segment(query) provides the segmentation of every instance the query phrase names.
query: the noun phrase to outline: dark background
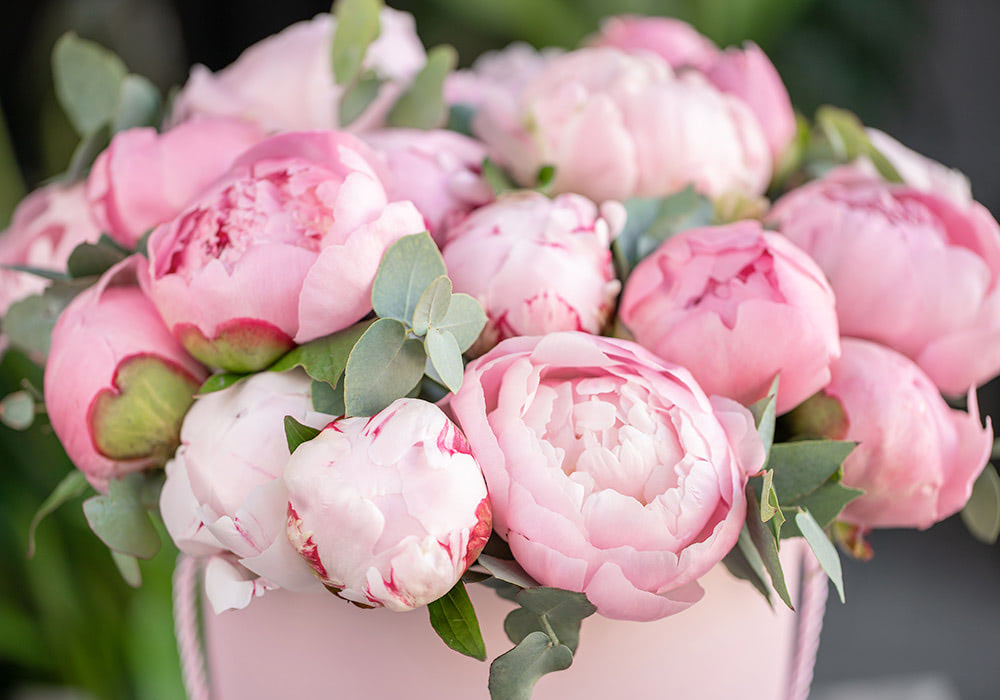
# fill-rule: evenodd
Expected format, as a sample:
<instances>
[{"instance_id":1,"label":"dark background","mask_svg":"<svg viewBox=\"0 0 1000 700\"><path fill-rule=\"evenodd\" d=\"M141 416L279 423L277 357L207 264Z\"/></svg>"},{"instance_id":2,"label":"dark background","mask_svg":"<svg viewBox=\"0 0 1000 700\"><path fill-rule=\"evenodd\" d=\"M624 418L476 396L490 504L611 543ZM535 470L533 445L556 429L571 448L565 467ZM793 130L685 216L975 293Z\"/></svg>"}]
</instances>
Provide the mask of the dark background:
<instances>
[{"instance_id":1,"label":"dark background","mask_svg":"<svg viewBox=\"0 0 1000 700\"><path fill-rule=\"evenodd\" d=\"M686 18L722 45L754 39L768 52L788 85L794 105L808 115L824 102L840 105L920 151L969 174L976 197L994 212L1000 211L1000 174L997 139L1000 4L994 0L416 0L389 2L413 13L425 44L453 42L466 66L481 52L521 38L537 45L572 46L596 28L600 16L626 10ZM0 544L5 573L0 585L0 695L26 698L34 685L72 684L98 697L180 697L165 598L172 553L167 551L144 569L149 585L136 595L126 589L72 506L43 526L43 553L29 563L23 559L24 530L31 512L68 468L57 450L41 447L43 428L27 441L0 427ZM816 673L816 698L823 700L954 700L992 700L1000 696L996 637L1000 628L1000 555L997 548L978 544L954 517L925 532L883 531L872 536L876 558L867 564L845 560L848 605L831 600ZM329 8L329 3L303 0L225 2L206 0L41 0L6 4L0 32L0 102L18 167L14 170L0 132L0 226L23 191L64 168L76 139L54 101L47 56L56 37L71 28L116 50L134 72L147 75L165 89L183 82L191 63L223 68L252 42ZM982 393L985 410L1000 416L997 389L989 386ZM78 649L81 638L92 638L90 648ZM7 359L7 378L16 370Z\"/></svg>"}]
</instances>

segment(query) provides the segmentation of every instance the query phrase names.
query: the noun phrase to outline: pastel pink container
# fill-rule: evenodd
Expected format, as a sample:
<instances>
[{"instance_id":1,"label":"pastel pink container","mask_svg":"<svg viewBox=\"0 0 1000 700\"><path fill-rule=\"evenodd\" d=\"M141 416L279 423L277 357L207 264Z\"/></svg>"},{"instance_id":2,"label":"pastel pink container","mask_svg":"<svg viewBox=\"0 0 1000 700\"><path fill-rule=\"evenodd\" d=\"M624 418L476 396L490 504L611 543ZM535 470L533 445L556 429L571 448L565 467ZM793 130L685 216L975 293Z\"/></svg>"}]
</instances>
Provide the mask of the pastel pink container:
<instances>
[{"instance_id":1,"label":"pastel pink container","mask_svg":"<svg viewBox=\"0 0 1000 700\"><path fill-rule=\"evenodd\" d=\"M275 591L255 600L247 609L215 615L207 608L205 622L210 693L191 687L190 668L186 670L192 699L237 700L334 697L343 699L488 700L488 666L447 649L430 627L426 610L397 614L384 610L360 610L335 598ZM656 622L640 623L610 620L595 615L583 622L579 650L570 669L543 677L534 690L534 700L671 697L689 700L795 700L798 694L789 690L796 640L797 615L778 603L773 612L749 584L734 578L720 565L700 580L706 590L705 599L683 613ZM503 632L503 618L513 606L482 585L467 587L475 604L490 660L513 646ZM783 543L782 558L790 590L798 598L802 552L798 539ZM178 629L184 658L184 636L178 607Z\"/></svg>"}]
</instances>

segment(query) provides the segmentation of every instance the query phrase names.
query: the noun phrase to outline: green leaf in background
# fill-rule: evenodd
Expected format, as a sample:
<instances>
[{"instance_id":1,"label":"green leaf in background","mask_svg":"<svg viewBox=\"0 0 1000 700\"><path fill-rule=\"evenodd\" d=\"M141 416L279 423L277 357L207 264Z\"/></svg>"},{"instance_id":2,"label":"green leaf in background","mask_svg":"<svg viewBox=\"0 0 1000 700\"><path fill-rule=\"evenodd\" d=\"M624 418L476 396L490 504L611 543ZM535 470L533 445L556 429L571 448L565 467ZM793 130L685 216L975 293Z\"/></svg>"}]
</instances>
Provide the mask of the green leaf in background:
<instances>
[{"instance_id":1,"label":"green leaf in background","mask_svg":"<svg viewBox=\"0 0 1000 700\"><path fill-rule=\"evenodd\" d=\"M413 332L419 336L426 335L429 327L436 326L444 321L451 301L452 293L452 283L446 275L440 275L429 285L421 296L414 310L412 328Z\"/></svg>"},{"instance_id":2,"label":"green leaf in background","mask_svg":"<svg viewBox=\"0 0 1000 700\"><path fill-rule=\"evenodd\" d=\"M44 279L52 281L64 281L72 278L64 272L62 272L30 266L22 265L0 265L0 269L6 269L26 273Z\"/></svg>"},{"instance_id":3,"label":"green leaf in background","mask_svg":"<svg viewBox=\"0 0 1000 700\"><path fill-rule=\"evenodd\" d=\"M67 262L67 269L70 276L74 279L101 275L113 266L126 258L130 253L106 235L102 235L96 243L81 243L72 250Z\"/></svg>"},{"instance_id":4,"label":"green leaf in background","mask_svg":"<svg viewBox=\"0 0 1000 700\"><path fill-rule=\"evenodd\" d=\"M304 425L299 422L292 416L284 416L284 427L288 448L290 454L294 453L298 446L315 438L321 431L313 427Z\"/></svg>"},{"instance_id":5,"label":"green leaf in background","mask_svg":"<svg viewBox=\"0 0 1000 700\"><path fill-rule=\"evenodd\" d=\"M845 486L833 478L807 496L792 502L781 504L787 510L793 510L797 508L807 508L819 525L824 528L833 523L847 504L864 494L864 491ZM782 538L791 538L801 536L795 520L787 521L782 531Z\"/></svg>"},{"instance_id":6,"label":"green leaf in background","mask_svg":"<svg viewBox=\"0 0 1000 700\"><path fill-rule=\"evenodd\" d=\"M339 382L335 388L328 383L314 380L311 385L311 397L313 409L319 412L335 416L342 416L346 413L344 395L344 382Z\"/></svg>"},{"instance_id":7,"label":"green leaf in background","mask_svg":"<svg viewBox=\"0 0 1000 700\"><path fill-rule=\"evenodd\" d=\"M352 416L370 416L376 414L397 399L407 395L420 381L424 371L426 356L422 343L417 340L407 338L407 331L402 322L389 318L381 318L368 328L354 347L349 356L345 372L344 385L346 414Z\"/></svg>"},{"instance_id":8,"label":"green leaf in background","mask_svg":"<svg viewBox=\"0 0 1000 700\"><path fill-rule=\"evenodd\" d=\"M453 46L443 45L432 48L428 53L427 62L404 93L398 99L386 118L390 126L423 129L432 129L442 127L448 118L448 111L443 94L444 82L448 75L457 66L458 56Z\"/></svg>"},{"instance_id":9,"label":"green leaf in background","mask_svg":"<svg viewBox=\"0 0 1000 700\"><path fill-rule=\"evenodd\" d=\"M162 99L158 88L148 79L142 76L134 74L130 74L125 76L121 84L118 103L111 120L111 129L113 133L137 127L157 126L160 120L162 109Z\"/></svg>"},{"instance_id":10,"label":"green leaf in background","mask_svg":"<svg viewBox=\"0 0 1000 700\"><path fill-rule=\"evenodd\" d=\"M495 659L491 665L488 684L491 700L530 700L534 686L544 675L569 668L573 659L573 652L565 645L552 643L549 635L540 630L527 635L516 647Z\"/></svg>"},{"instance_id":11,"label":"green leaf in background","mask_svg":"<svg viewBox=\"0 0 1000 700\"><path fill-rule=\"evenodd\" d=\"M776 422L776 401L779 384L779 376L775 376L766 397L748 406L754 418L757 429L765 449L765 458L764 467L768 466L773 441Z\"/></svg>"},{"instance_id":12,"label":"green leaf in background","mask_svg":"<svg viewBox=\"0 0 1000 700\"><path fill-rule=\"evenodd\" d=\"M431 625L444 642L451 648L465 655L485 662L486 651L476 613L463 584L460 580L445 596L429 604L428 608Z\"/></svg>"},{"instance_id":13,"label":"green leaf in background","mask_svg":"<svg viewBox=\"0 0 1000 700\"><path fill-rule=\"evenodd\" d=\"M3 319L3 331L7 336L12 346L34 356L44 358L48 355L52 330L59 315L74 297L93 283L93 278L67 281L55 281L41 294L27 297L11 305Z\"/></svg>"},{"instance_id":14,"label":"green leaf in background","mask_svg":"<svg viewBox=\"0 0 1000 700\"><path fill-rule=\"evenodd\" d=\"M796 513L795 520L796 524L815 555L821 567L836 587L841 603L845 602L843 575L840 559L836 548L821 527L807 510L801 509Z\"/></svg>"},{"instance_id":15,"label":"green leaf in background","mask_svg":"<svg viewBox=\"0 0 1000 700\"><path fill-rule=\"evenodd\" d=\"M493 576L498 579L522 588L534 588L540 586L514 559L506 559L482 553L476 561Z\"/></svg>"},{"instance_id":16,"label":"green leaf in background","mask_svg":"<svg viewBox=\"0 0 1000 700\"><path fill-rule=\"evenodd\" d=\"M142 578L138 560L136 557L120 553L110 549L110 554L124 581L132 588L139 588L142 583Z\"/></svg>"},{"instance_id":17,"label":"green leaf in background","mask_svg":"<svg viewBox=\"0 0 1000 700\"><path fill-rule=\"evenodd\" d=\"M42 520L65 504L81 496L89 488L89 484L83 472L73 468L59 483L47 498L42 502L30 523L28 535L27 558L34 557L35 547L35 533Z\"/></svg>"},{"instance_id":18,"label":"green leaf in background","mask_svg":"<svg viewBox=\"0 0 1000 700\"><path fill-rule=\"evenodd\" d=\"M974 484L969 500L961 512L961 519L972 534L980 541L991 545L995 544L1000 536L1000 477L992 463L988 463Z\"/></svg>"},{"instance_id":19,"label":"green leaf in background","mask_svg":"<svg viewBox=\"0 0 1000 700\"><path fill-rule=\"evenodd\" d=\"M492 189L495 195L499 196L507 192L517 189L517 186L500 166L494 161L488 157L483 160L481 166L482 176Z\"/></svg>"},{"instance_id":20,"label":"green leaf in background","mask_svg":"<svg viewBox=\"0 0 1000 700\"><path fill-rule=\"evenodd\" d=\"M774 172L768 192L773 201L782 193L790 176L801 168L808 149L811 137L811 126L808 119L796 111L796 131L794 139L784 150L775 166Z\"/></svg>"},{"instance_id":21,"label":"green leaf in background","mask_svg":"<svg viewBox=\"0 0 1000 700\"><path fill-rule=\"evenodd\" d=\"M473 122L476 112L476 108L471 105L465 104L452 104L449 109L448 120L446 125L446 129L468 136L473 136Z\"/></svg>"},{"instance_id":22,"label":"green leaf in background","mask_svg":"<svg viewBox=\"0 0 1000 700\"><path fill-rule=\"evenodd\" d=\"M458 392L462 384L464 373L464 368L461 351L457 342L451 333L432 327L427 332L424 344L425 351L437 374L452 393Z\"/></svg>"},{"instance_id":23,"label":"green leaf in background","mask_svg":"<svg viewBox=\"0 0 1000 700\"><path fill-rule=\"evenodd\" d=\"M96 43L80 38L73 31L63 35L55 44L52 57L53 72L56 94L69 119L81 137L92 134L111 120L118 106L122 84L128 72L125 65L118 56Z\"/></svg>"},{"instance_id":24,"label":"green leaf in background","mask_svg":"<svg viewBox=\"0 0 1000 700\"><path fill-rule=\"evenodd\" d=\"M896 183L902 182L902 178L887 158L871 144L862 122L857 116L847 110L830 106L825 106L818 109L815 117L816 129L831 150L833 159L839 163L848 163L862 156L869 158L880 174L886 181Z\"/></svg>"},{"instance_id":25,"label":"green leaf in background","mask_svg":"<svg viewBox=\"0 0 1000 700\"><path fill-rule=\"evenodd\" d=\"M141 501L139 493L143 482L143 474L130 474L122 478L110 480L107 495L97 495L86 500L83 505L84 514L93 532L112 550L143 559L150 559L159 551L161 544L160 537Z\"/></svg>"},{"instance_id":26,"label":"green leaf in background","mask_svg":"<svg viewBox=\"0 0 1000 700\"><path fill-rule=\"evenodd\" d=\"M333 37L331 58L335 80L338 85L346 85L354 81L360 72L369 45L380 35L380 21L379 17L383 4L380 0L336 0L333 9L336 19L336 26Z\"/></svg>"},{"instance_id":27,"label":"green leaf in background","mask_svg":"<svg viewBox=\"0 0 1000 700\"><path fill-rule=\"evenodd\" d=\"M521 590L514 600L522 606L508 614L504 622L504 628L508 638L517 645L533 632L539 631L548 635L553 643L565 645L573 654L577 650L582 620L596 612L596 608L587 600L585 594L546 587L538 587Z\"/></svg>"},{"instance_id":28,"label":"green leaf in background","mask_svg":"<svg viewBox=\"0 0 1000 700\"><path fill-rule=\"evenodd\" d=\"M770 595L770 587L767 581L765 567L759 553L753 543L746 525L741 530L738 542L722 561L731 574L740 579L749 581L765 599L769 607L774 607Z\"/></svg>"},{"instance_id":29,"label":"green leaf in background","mask_svg":"<svg viewBox=\"0 0 1000 700\"><path fill-rule=\"evenodd\" d=\"M458 293L451 296L447 312L443 320L434 326L439 330L451 334L455 339L461 352L465 352L475 343L486 324L487 318L482 306L475 298L463 293Z\"/></svg>"},{"instance_id":30,"label":"green leaf in background","mask_svg":"<svg viewBox=\"0 0 1000 700\"><path fill-rule=\"evenodd\" d=\"M371 70L362 75L346 89L339 100L338 109L338 122L341 129L351 124L359 118L377 97L385 81L380 78Z\"/></svg>"},{"instance_id":31,"label":"green leaf in background","mask_svg":"<svg viewBox=\"0 0 1000 700\"><path fill-rule=\"evenodd\" d=\"M0 110L0 230L5 230L15 207L25 195L25 185L12 146L3 113Z\"/></svg>"},{"instance_id":32,"label":"green leaf in background","mask_svg":"<svg viewBox=\"0 0 1000 700\"><path fill-rule=\"evenodd\" d=\"M746 524L752 543L758 552L771 581L772 586L779 597L790 609L795 610L789 593L778 554L778 544L773 532L760 518L760 505L754 486L748 483L746 490L747 502Z\"/></svg>"},{"instance_id":33,"label":"green leaf in background","mask_svg":"<svg viewBox=\"0 0 1000 700\"><path fill-rule=\"evenodd\" d=\"M221 372L212 375L202 384L197 393L199 395L213 393L230 387L252 375L232 372Z\"/></svg>"},{"instance_id":34,"label":"green leaf in background","mask_svg":"<svg viewBox=\"0 0 1000 700\"><path fill-rule=\"evenodd\" d=\"M552 188L554 183L556 172L555 166L551 165L544 165L539 170L536 179L535 189L545 194L550 194Z\"/></svg>"},{"instance_id":35,"label":"green leaf in background","mask_svg":"<svg viewBox=\"0 0 1000 700\"><path fill-rule=\"evenodd\" d=\"M19 431L26 430L31 427L35 417L35 399L28 391L22 390L7 395L0 400L0 422L10 428Z\"/></svg>"},{"instance_id":36,"label":"green leaf in background","mask_svg":"<svg viewBox=\"0 0 1000 700\"><path fill-rule=\"evenodd\" d=\"M428 232L403 237L397 241L386 251L380 264L373 284L372 303L374 311L383 319L394 319L412 326L414 312L423 293L436 278L446 274L446 269L439 250Z\"/></svg>"},{"instance_id":37,"label":"green leaf in background","mask_svg":"<svg viewBox=\"0 0 1000 700\"><path fill-rule=\"evenodd\" d=\"M293 349L270 366L267 370L279 372L286 371L300 366L312 379L328 383L335 387L346 368L350 353L357 342L373 323L373 321L363 321L348 328L299 346Z\"/></svg>"},{"instance_id":38,"label":"green leaf in background","mask_svg":"<svg viewBox=\"0 0 1000 700\"><path fill-rule=\"evenodd\" d=\"M111 132L109 126L102 126L92 133L84 136L74 151L67 169L62 177L67 183L74 183L86 177L95 159L110 144Z\"/></svg>"},{"instance_id":39,"label":"green leaf in background","mask_svg":"<svg viewBox=\"0 0 1000 700\"><path fill-rule=\"evenodd\" d=\"M777 444L772 447L769 465L774 472L774 485L783 505L795 502L809 495L837 474L843 462L855 447L857 443L846 441L822 440L805 440Z\"/></svg>"}]
</instances>

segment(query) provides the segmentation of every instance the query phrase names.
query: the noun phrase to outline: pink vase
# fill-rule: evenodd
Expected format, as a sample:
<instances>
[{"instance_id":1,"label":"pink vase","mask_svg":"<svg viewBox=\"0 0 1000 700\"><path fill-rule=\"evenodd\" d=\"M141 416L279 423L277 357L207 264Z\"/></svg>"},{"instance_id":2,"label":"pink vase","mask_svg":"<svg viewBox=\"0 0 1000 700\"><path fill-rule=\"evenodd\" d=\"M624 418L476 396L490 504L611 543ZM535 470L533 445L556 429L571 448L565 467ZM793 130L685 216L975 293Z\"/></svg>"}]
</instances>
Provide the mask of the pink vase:
<instances>
[{"instance_id":1,"label":"pink vase","mask_svg":"<svg viewBox=\"0 0 1000 700\"><path fill-rule=\"evenodd\" d=\"M303 596L275 590L252 602L247 609L214 615L208 610L205 621L212 695L215 700L246 700L284 698L451 700L487 699L488 666L449 650L431 629L425 610L397 614L384 610L361 610L325 594ZM594 616L583 622L579 648L571 669L546 676L536 685L534 699L681 698L687 700L779 700L785 698L795 638L795 615L778 603L773 611L747 582L736 580L720 565L700 580L706 591L704 599L684 613L652 623L621 622ZM513 646L503 632L503 618L513 605L482 585L467 587L477 610L490 660ZM782 543L782 558L790 590L797 595L802 551L798 540Z\"/></svg>"}]
</instances>

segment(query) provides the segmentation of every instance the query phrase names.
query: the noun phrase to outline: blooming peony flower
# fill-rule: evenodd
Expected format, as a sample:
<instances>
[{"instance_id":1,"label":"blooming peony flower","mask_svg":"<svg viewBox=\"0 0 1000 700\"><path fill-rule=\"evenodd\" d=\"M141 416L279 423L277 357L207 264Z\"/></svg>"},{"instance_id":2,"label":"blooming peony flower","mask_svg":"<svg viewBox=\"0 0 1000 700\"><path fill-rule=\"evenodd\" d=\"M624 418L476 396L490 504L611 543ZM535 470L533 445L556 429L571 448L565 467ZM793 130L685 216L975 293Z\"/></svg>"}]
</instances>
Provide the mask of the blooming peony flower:
<instances>
[{"instance_id":1,"label":"blooming peony flower","mask_svg":"<svg viewBox=\"0 0 1000 700\"><path fill-rule=\"evenodd\" d=\"M845 167L785 195L775 205L769 218L781 232L815 259L828 278L837 298L837 308L842 335L871 339L893 348L913 359L945 394L960 394L1000 373L1000 226L984 207L973 202L961 207L945 197L906 186L889 184L857 168Z\"/></svg>"},{"instance_id":2,"label":"blooming peony flower","mask_svg":"<svg viewBox=\"0 0 1000 700\"><path fill-rule=\"evenodd\" d=\"M387 203L385 191L371 164L372 154L363 143L346 134L334 132L296 132L269 138L245 153L215 185L170 222L157 228L149 240L149 293L165 321L187 350L207 364L235 371L253 371L266 366L297 343L302 343L352 325L371 310L371 287L384 251L399 237L424 231L423 219L410 202Z\"/></svg>"},{"instance_id":3,"label":"blooming peony flower","mask_svg":"<svg viewBox=\"0 0 1000 700\"><path fill-rule=\"evenodd\" d=\"M330 14L319 14L314 19L297 23L249 48L230 66L215 74L200 65L194 66L187 82L176 98L173 117L175 122L201 115L238 118L255 123L267 131L282 131L338 128L338 105L344 90L334 79L331 58L331 49L336 21ZM413 17L407 13L385 8L380 13L381 34L368 48L363 66L386 80L377 97L350 127L358 131L380 127L395 101L426 61L426 54L416 33Z\"/></svg>"},{"instance_id":4,"label":"blooming peony flower","mask_svg":"<svg viewBox=\"0 0 1000 700\"><path fill-rule=\"evenodd\" d=\"M720 52L714 43L688 23L674 18L620 15L609 17L603 20L600 33L589 41L591 45L616 48L630 52L648 52L659 56L674 68L691 67L704 72L712 65Z\"/></svg>"},{"instance_id":5,"label":"blooming peony flower","mask_svg":"<svg viewBox=\"0 0 1000 700\"><path fill-rule=\"evenodd\" d=\"M46 408L53 428L71 460L98 490L105 491L109 479L163 464L174 451L182 419L207 371L185 352L163 324L152 304L135 283L136 256L110 269L97 284L78 295L61 314L53 330L44 381Z\"/></svg>"},{"instance_id":6,"label":"blooming peony flower","mask_svg":"<svg viewBox=\"0 0 1000 700\"><path fill-rule=\"evenodd\" d=\"M483 476L462 434L436 405L416 399L399 399L372 418L340 418L326 427L318 437L297 447L284 472L288 489L288 538L325 584L343 598L363 606L385 607L401 612L430 603L448 592L482 550L490 534L490 508Z\"/></svg>"},{"instance_id":7,"label":"blooming peony flower","mask_svg":"<svg viewBox=\"0 0 1000 700\"><path fill-rule=\"evenodd\" d=\"M541 166L555 165L554 192L576 192L598 201L639 196L665 196L692 184L705 195L716 197L733 192L755 195L763 192L771 176L772 162L763 131L744 102L721 92L695 71L676 75L667 64L654 54L630 55L608 47L578 50L553 59L513 98L499 94L487 99L473 121L475 133L488 144L495 159L510 170L519 184L532 185Z\"/></svg>"},{"instance_id":8,"label":"blooming peony flower","mask_svg":"<svg viewBox=\"0 0 1000 700\"><path fill-rule=\"evenodd\" d=\"M684 610L703 595L696 580L722 559L735 544L746 513L744 490L748 476L760 470L765 454L750 412L729 399L714 396L710 401L686 370L665 364L634 343L573 332L508 339L468 366L463 385L450 404L487 479L497 533L507 540L518 563L541 584L585 593L603 615L618 619L653 620Z\"/></svg>"},{"instance_id":9,"label":"blooming peony flower","mask_svg":"<svg viewBox=\"0 0 1000 700\"><path fill-rule=\"evenodd\" d=\"M511 193L471 214L463 223L449 231L443 256L455 290L478 298L489 318L475 351L483 352L505 338L520 335L538 335L561 330L579 330L598 334L612 313L620 286L613 269L610 244L624 223L625 213L618 202L608 202L600 208L581 196L568 194L551 199L537 192Z\"/></svg>"},{"instance_id":10,"label":"blooming peony flower","mask_svg":"<svg viewBox=\"0 0 1000 700\"><path fill-rule=\"evenodd\" d=\"M312 409L310 393L311 380L300 370L281 373L263 371L229 388L199 397L185 419L181 432L181 444L173 460L166 465L167 478L161 493L160 508L166 526L178 549L194 556L210 557L206 572L206 592L216 612L248 605L254 597L278 586L300 591L320 589L311 571L296 554L285 535L285 510L287 495L281 475L290 456L282 420L289 415L305 425L320 428L333 418Z\"/></svg>"},{"instance_id":11,"label":"blooming peony flower","mask_svg":"<svg viewBox=\"0 0 1000 700\"><path fill-rule=\"evenodd\" d=\"M988 419L986 429L981 426L974 389L969 391L969 413L949 408L927 376L910 360L892 350L871 342L845 338L842 343L843 355L832 365L832 381L821 392L790 415L799 429L833 438L857 441L859 445L844 462L843 484L865 490L865 494L847 505L839 519L864 527L927 527L959 511L969 499L974 482L985 466L992 448L993 432ZM834 400L835 411L831 411L830 400Z\"/></svg>"},{"instance_id":12,"label":"blooming peony flower","mask_svg":"<svg viewBox=\"0 0 1000 700\"><path fill-rule=\"evenodd\" d=\"M443 242L445 230L458 222L472 210L489 202L494 198L493 190L482 176L481 166L486 154L485 147L478 142L455 132L443 130L387 129L366 134L364 140L377 151L385 163L385 180L390 200L411 200L424 218L427 229L439 243Z\"/></svg>"},{"instance_id":13,"label":"blooming peony flower","mask_svg":"<svg viewBox=\"0 0 1000 700\"><path fill-rule=\"evenodd\" d=\"M539 51L524 42L515 42L500 50L487 52L477 58L470 69L454 71L447 76L444 87L445 100L449 104L479 108L488 100L507 98L513 100L536 75L553 59L563 53L562 49L549 48Z\"/></svg>"},{"instance_id":14,"label":"blooming peony flower","mask_svg":"<svg viewBox=\"0 0 1000 700\"><path fill-rule=\"evenodd\" d=\"M707 393L726 396L746 405L766 396L775 375L780 374L777 410L782 414L813 394L830 380L829 363L839 355L839 337L834 295L821 270L808 256L782 236L764 231L757 221L742 221L730 225L692 229L669 239L638 265L628 280L618 313L637 341L662 358L687 368Z\"/></svg>"},{"instance_id":15,"label":"blooming peony flower","mask_svg":"<svg viewBox=\"0 0 1000 700\"><path fill-rule=\"evenodd\" d=\"M906 184L923 191L947 197L960 206L966 206L972 201L971 184L968 178L961 172L941 164L914 151L880 130L867 128L866 133L871 143L882 155L886 157Z\"/></svg>"},{"instance_id":16,"label":"blooming peony flower","mask_svg":"<svg viewBox=\"0 0 1000 700\"><path fill-rule=\"evenodd\" d=\"M263 134L253 125L233 120L215 119L199 119L184 123L160 135L153 128L134 128L116 134L107 149L96 158L87 183L87 193L96 218L103 230L124 246L132 248L148 230L173 218L189 202L229 168L237 156L261 139Z\"/></svg>"}]
</instances>

